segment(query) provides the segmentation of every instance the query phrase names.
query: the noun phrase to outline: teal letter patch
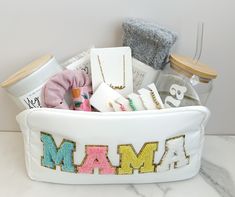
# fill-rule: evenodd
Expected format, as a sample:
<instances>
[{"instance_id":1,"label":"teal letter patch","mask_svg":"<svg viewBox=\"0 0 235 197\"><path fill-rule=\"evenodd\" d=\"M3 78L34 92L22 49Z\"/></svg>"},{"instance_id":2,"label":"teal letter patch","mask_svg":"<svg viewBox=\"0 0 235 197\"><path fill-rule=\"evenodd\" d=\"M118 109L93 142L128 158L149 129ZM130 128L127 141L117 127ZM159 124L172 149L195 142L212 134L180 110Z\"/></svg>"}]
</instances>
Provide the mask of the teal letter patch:
<instances>
[{"instance_id":1,"label":"teal letter patch","mask_svg":"<svg viewBox=\"0 0 235 197\"><path fill-rule=\"evenodd\" d=\"M51 135L43 132L41 132L41 140L43 143L43 155L41 159L41 165L48 168L56 169L56 165L60 165L61 166L61 170L67 172L75 172L75 167L73 161L73 153L76 148L75 142L68 140L66 140L64 139L58 149L53 138Z\"/></svg>"}]
</instances>

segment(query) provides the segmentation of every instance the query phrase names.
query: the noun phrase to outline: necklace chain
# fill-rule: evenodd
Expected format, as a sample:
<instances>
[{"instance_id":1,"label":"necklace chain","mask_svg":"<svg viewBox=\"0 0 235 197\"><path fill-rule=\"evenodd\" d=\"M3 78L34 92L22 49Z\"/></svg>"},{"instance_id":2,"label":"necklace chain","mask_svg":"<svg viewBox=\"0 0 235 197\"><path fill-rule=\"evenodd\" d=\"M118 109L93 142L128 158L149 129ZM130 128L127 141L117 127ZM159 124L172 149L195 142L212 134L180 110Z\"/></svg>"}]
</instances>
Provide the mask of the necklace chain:
<instances>
[{"instance_id":1,"label":"necklace chain","mask_svg":"<svg viewBox=\"0 0 235 197\"><path fill-rule=\"evenodd\" d=\"M109 84L110 87L114 89L118 89L120 90L125 88L126 86L125 70L125 55L123 55L123 85L115 85ZM98 60L101 74L103 79L103 82L106 83L106 82L103 69L100 59L99 55L97 55Z\"/></svg>"}]
</instances>

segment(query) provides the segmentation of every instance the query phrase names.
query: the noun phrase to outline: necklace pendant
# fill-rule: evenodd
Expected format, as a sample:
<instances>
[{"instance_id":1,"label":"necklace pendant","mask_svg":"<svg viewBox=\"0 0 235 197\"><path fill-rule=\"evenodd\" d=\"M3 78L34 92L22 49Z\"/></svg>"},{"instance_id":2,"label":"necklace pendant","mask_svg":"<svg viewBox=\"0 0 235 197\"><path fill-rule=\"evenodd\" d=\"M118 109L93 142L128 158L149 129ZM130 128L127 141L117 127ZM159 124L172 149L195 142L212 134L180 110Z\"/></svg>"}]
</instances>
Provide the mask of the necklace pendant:
<instances>
[{"instance_id":1,"label":"necklace pendant","mask_svg":"<svg viewBox=\"0 0 235 197\"><path fill-rule=\"evenodd\" d=\"M121 90L125 88L126 87L125 84L126 84L125 81L126 81L125 76L125 55L123 55L123 85L117 86L115 86L111 84L109 85L112 89L116 89ZM103 82L106 83L105 76L104 77L103 67L102 67L99 55L97 57L100 69L101 74L103 79Z\"/></svg>"},{"instance_id":2,"label":"necklace pendant","mask_svg":"<svg viewBox=\"0 0 235 197\"><path fill-rule=\"evenodd\" d=\"M125 88L125 86L113 86L111 83L110 86L112 89L119 89L120 90Z\"/></svg>"},{"instance_id":3,"label":"necklace pendant","mask_svg":"<svg viewBox=\"0 0 235 197\"><path fill-rule=\"evenodd\" d=\"M119 86L119 89L124 89L126 87L124 86Z\"/></svg>"}]
</instances>

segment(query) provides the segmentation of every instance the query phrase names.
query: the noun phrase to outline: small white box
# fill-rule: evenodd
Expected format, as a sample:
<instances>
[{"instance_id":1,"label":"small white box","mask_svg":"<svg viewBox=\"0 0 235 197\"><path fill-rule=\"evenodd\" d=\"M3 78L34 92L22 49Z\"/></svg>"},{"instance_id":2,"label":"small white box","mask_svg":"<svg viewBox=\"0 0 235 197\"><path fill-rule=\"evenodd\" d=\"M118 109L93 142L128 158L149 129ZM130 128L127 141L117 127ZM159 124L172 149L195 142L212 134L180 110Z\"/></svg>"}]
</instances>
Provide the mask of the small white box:
<instances>
[{"instance_id":1,"label":"small white box","mask_svg":"<svg viewBox=\"0 0 235 197\"><path fill-rule=\"evenodd\" d=\"M156 83L158 77L160 72L159 70L156 70L149 66L134 58L132 59L133 69L133 88L135 93L140 89L146 87L147 85L152 83Z\"/></svg>"}]
</instances>

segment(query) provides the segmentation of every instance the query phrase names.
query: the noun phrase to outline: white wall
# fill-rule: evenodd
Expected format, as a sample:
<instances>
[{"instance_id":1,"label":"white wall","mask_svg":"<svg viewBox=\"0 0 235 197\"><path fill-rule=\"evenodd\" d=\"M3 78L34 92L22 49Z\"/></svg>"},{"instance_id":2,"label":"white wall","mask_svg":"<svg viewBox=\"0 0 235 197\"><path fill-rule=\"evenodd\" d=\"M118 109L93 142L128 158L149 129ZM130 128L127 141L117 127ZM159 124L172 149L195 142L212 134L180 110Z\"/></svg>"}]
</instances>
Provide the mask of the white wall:
<instances>
[{"instance_id":1,"label":"white wall","mask_svg":"<svg viewBox=\"0 0 235 197\"><path fill-rule=\"evenodd\" d=\"M235 81L234 77L235 71L233 56L235 40L235 11L234 13L235 4L233 0L179 0L175 1L169 0L138 0L101 0L97 1L87 0L42 0L38 1L26 0L17 1L13 0L0 0L0 81L2 81L21 67L32 60L46 53L53 53L60 62L76 53L88 48L89 46L104 47L121 45L121 23L124 17L137 17L150 19L171 29L178 32L179 38L173 51L186 55L193 55L195 48L195 40L196 26L198 21L205 21L205 36L203 52L201 61L210 65L216 69L219 73L219 77L215 82L214 90L209 100L208 105L212 112L212 116L207 129L208 133L235 133L234 108L235 95L233 85ZM18 130L15 120L15 116L19 111L1 88L0 93L0 130Z\"/></svg>"}]
</instances>

